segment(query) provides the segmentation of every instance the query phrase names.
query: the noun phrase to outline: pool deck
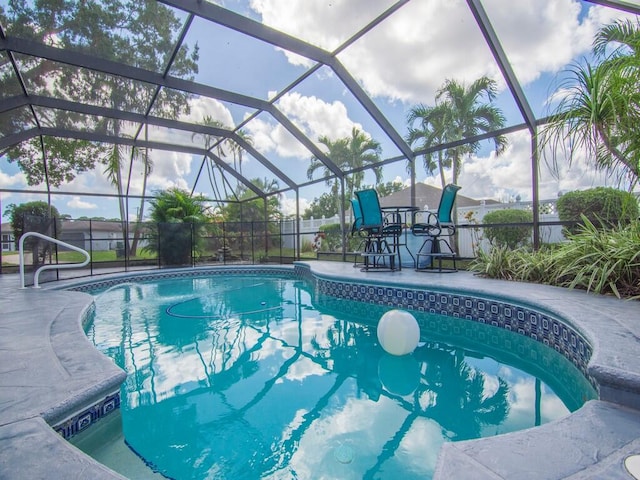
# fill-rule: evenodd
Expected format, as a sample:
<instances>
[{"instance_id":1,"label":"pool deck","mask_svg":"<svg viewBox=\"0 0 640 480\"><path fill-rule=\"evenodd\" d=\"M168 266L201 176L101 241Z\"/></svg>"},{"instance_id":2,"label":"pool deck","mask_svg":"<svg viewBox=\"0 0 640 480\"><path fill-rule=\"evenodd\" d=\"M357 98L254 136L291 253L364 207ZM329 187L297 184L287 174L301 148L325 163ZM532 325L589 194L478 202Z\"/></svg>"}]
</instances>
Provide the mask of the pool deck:
<instances>
[{"instance_id":1,"label":"pool deck","mask_svg":"<svg viewBox=\"0 0 640 480\"><path fill-rule=\"evenodd\" d=\"M432 288L436 290L461 290L473 294L542 305L573 324L590 340L594 350L588 371L599 381L601 399L589 402L575 413L537 428L479 440L445 444L439 455L434 479L613 479L637 479L625 469L624 461L629 455L640 454L640 303L545 286L485 279L463 272L441 274L418 272L409 269L393 272L362 272L348 263L308 261L314 273L327 278ZM124 373L95 349L83 333L80 323L81 314L91 305L91 297L87 294L50 289L19 289L19 275L0 275L0 479L108 479L123 478L84 454L68 443L49 426L64 419L64 413L97 397L95 393L122 382Z\"/></svg>"}]
</instances>

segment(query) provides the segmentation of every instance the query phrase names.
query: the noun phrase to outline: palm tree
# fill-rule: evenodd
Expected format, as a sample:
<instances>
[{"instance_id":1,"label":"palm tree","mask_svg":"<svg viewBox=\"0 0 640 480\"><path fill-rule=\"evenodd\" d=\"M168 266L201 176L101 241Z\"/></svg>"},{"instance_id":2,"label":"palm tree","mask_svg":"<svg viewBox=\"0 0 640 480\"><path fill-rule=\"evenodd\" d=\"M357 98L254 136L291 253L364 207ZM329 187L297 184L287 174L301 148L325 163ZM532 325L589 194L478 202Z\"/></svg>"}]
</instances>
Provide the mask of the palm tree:
<instances>
[{"instance_id":1,"label":"palm tree","mask_svg":"<svg viewBox=\"0 0 640 480\"><path fill-rule=\"evenodd\" d=\"M471 83L468 87L454 80L447 79L436 95L436 105L443 110L439 113L441 123L445 130L443 137L448 143L495 131L503 127L505 123L505 119L500 109L491 104L497 93L496 81L484 76ZM480 149L480 143L476 141L446 150L452 162L452 183L457 184L463 157L472 155ZM502 135L497 135L493 139L497 156L503 153L507 145L507 138ZM488 102L484 102L485 97Z\"/></svg>"},{"instance_id":2,"label":"palm tree","mask_svg":"<svg viewBox=\"0 0 640 480\"><path fill-rule=\"evenodd\" d=\"M351 171L374 165L380 161L381 149L380 144L355 127L352 127L351 137L346 137L333 141L323 135L317 140L327 148L327 156L343 171ZM313 175L318 169L322 169L327 185L332 186L332 190L339 191L339 182L337 178L331 179L332 172L320 159L313 157L307 171L308 178L313 180ZM352 198L354 191L361 188L364 177L364 170L359 170L347 176L347 198ZM382 167L373 167L377 185L382 182ZM336 202L340 203L337 196Z\"/></svg>"},{"instance_id":3,"label":"palm tree","mask_svg":"<svg viewBox=\"0 0 640 480\"><path fill-rule=\"evenodd\" d=\"M133 256L136 256L138 245L142 232L141 224L144 217L145 198L148 180L149 175L153 172L153 163L149 157L149 148L145 148L143 158L143 182L140 201L140 205L138 209L136 223L135 222L133 237L130 250ZM132 161L136 158L140 156L137 148L134 148L132 152ZM145 124L145 142L148 141L148 124Z\"/></svg>"},{"instance_id":4,"label":"palm tree","mask_svg":"<svg viewBox=\"0 0 640 480\"><path fill-rule=\"evenodd\" d=\"M347 144L347 161L343 169L356 169L377 164L380 160L381 152L381 148L380 144L355 127L352 127L351 138L349 138ZM353 173L347 177L347 198L352 198L355 190L361 188L364 177L364 169ZM374 167L373 170L376 181L376 185L382 182L382 167Z\"/></svg>"},{"instance_id":5,"label":"palm tree","mask_svg":"<svg viewBox=\"0 0 640 480\"><path fill-rule=\"evenodd\" d=\"M448 142L446 137L447 131L444 121L446 117L446 109L444 105L428 106L420 104L411 109L407 117L407 122L409 126L409 131L407 135L406 140L409 145L419 144L419 149L426 149ZM435 152L423 153L424 167L429 174L433 174L437 170L440 176L442 188L446 186L445 168L451 167L451 159L442 149ZM415 122L419 122L419 128L414 127Z\"/></svg>"},{"instance_id":6,"label":"palm tree","mask_svg":"<svg viewBox=\"0 0 640 480\"><path fill-rule=\"evenodd\" d=\"M242 171L243 153L244 149L238 144L232 141L231 145L231 149L233 157L234 167L238 171L240 175L242 175ZM253 138L246 131L242 130L237 131L238 136L250 145L253 145Z\"/></svg>"},{"instance_id":7,"label":"palm tree","mask_svg":"<svg viewBox=\"0 0 640 480\"><path fill-rule=\"evenodd\" d=\"M128 226L127 210L125 204L125 196L122 172L124 167L127 147L114 144L107 152L105 156L102 160L105 165L104 172L111 183L117 190L120 216L121 220L123 244L127 251L127 256L129 249L135 257L140 233L137 222L133 241L130 249L127 232ZM151 164L148 160L148 156L145 156L144 175L144 186L145 190L147 178L151 171ZM139 151L135 146L131 152L131 162L140 157ZM113 129L120 134L120 128L117 121ZM144 190L142 193L141 204L144 202ZM138 219L138 223L142 220L140 214Z\"/></svg>"},{"instance_id":8,"label":"palm tree","mask_svg":"<svg viewBox=\"0 0 640 480\"><path fill-rule=\"evenodd\" d=\"M223 142L221 138L214 135L196 133L192 133L192 140L194 140L198 137L202 136L204 141L204 150L210 150L215 145L215 154L221 159L225 159L226 153L223 148ZM209 115L205 115L199 123L202 125L215 128L227 128L222 121L216 120ZM212 189L217 199L227 198L227 192L223 195L217 183L215 175L210 175L210 181ZM208 158L204 161L211 162L211 167L219 169L221 175L220 167L215 162L211 161Z\"/></svg>"},{"instance_id":9,"label":"palm tree","mask_svg":"<svg viewBox=\"0 0 640 480\"><path fill-rule=\"evenodd\" d=\"M542 131L542 145L550 146L552 157L552 168L557 172L558 166L556 158L561 154L571 165L576 155L586 151L596 169L617 174L619 182L626 178L632 190L637 183L640 172L640 141L635 133L640 117L640 90L638 86L640 78L640 24L624 21L620 21L602 27L594 39L593 52L599 64L593 65L588 62L573 65L566 80L559 87L565 94L555 109L555 113Z\"/></svg>"}]
</instances>

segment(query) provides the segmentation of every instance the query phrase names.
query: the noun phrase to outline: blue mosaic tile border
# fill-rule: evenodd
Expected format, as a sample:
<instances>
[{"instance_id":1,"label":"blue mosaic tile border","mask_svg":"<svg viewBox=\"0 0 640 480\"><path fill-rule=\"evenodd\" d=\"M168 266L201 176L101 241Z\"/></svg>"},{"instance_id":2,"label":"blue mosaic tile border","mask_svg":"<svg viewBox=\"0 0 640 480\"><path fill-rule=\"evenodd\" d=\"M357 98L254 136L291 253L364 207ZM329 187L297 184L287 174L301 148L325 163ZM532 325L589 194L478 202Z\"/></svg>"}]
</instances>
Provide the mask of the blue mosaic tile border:
<instances>
[{"instance_id":1,"label":"blue mosaic tile border","mask_svg":"<svg viewBox=\"0 0 640 480\"><path fill-rule=\"evenodd\" d=\"M94 424L99 420L109 414L117 410L120 407L121 399L119 391L107 396L101 401L87 408L63 422L53 427L55 431L67 440Z\"/></svg>"},{"instance_id":2,"label":"blue mosaic tile border","mask_svg":"<svg viewBox=\"0 0 640 480\"><path fill-rule=\"evenodd\" d=\"M557 351L574 364L596 389L596 381L589 375L587 367L592 354L592 347L583 335L576 329L559 318L528 306L516 305L495 299L478 297L452 292L439 292L416 288L383 286L365 284L315 277L307 266L295 265L298 277L312 282L316 294L373 304L443 315L487 324L527 336Z\"/></svg>"}]
</instances>

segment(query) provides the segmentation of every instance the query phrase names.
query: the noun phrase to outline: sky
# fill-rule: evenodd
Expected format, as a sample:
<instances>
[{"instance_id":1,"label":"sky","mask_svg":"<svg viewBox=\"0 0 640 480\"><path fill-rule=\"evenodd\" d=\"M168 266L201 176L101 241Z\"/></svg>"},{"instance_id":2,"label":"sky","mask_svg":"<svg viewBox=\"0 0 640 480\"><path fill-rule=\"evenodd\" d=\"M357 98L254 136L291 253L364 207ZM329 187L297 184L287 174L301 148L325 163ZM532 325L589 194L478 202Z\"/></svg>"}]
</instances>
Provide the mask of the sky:
<instances>
[{"instance_id":1,"label":"sky","mask_svg":"<svg viewBox=\"0 0 640 480\"><path fill-rule=\"evenodd\" d=\"M497 82L499 92L494 102L505 113L507 127L524 122L502 76L468 8L463 0L411 0L339 54L338 58L403 138L407 132L406 113L417 104L433 105L436 93L447 78L468 84L485 74ZM601 25L632 16L610 8L573 0L483 0L483 4L536 117L549 115L562 92L558 91L568 66L589 56L593 37ZM200 47L198 82L267 100L282 92L313 65L313 61L196 18L185 40L188 45ZM331 52L393 4L392 0L223 0L215 3ZM382 159L400 156L400 152L330 68L323 66L277 101L275 106L315 143L321 135L334 140L347 137L354 126L382 144ZM530 136L526 130L508 135L508 149L498 157L490 142L483 142L478 153L465 161L459 181L464 196L508 201L518 197L525 201L532 198ZM307 168L312 154L270 115L263 112L243 127L256 149L296 183L308 181ZM147 187L151 191L177 186L212 196L212 186L206 171L198 175L202 159L198 156L156 150L151 153L154 168ZM562 192L616 182L594 172L580 157L570 168L563 161L558 176L552 176L543 160L540 173L540 199L552 199ZM199 123L206 114L228 126L236 126L254 112L247 108L197 96L191 101L190 112L180 119ZM52 201L59 211L75 217L90 216L118 217L117 201L95 197L53 194ZM64 191L114 193L101 168L79 175L74 181L59 188ZM0 158L0 188L17 189L30 188L17 167ZM150 127L148 139L189 144L199 140L186 133ZM271 173L250 155L243 156L242 173L249 178L270 178ZM384 180L409 182L405 161L384 166ZM323 182L300 190L300 212L329 187ZM3 212L7 205L44 198L40 196L2 192L0 198ZM418 158L417 180L438 186L440 177L427 175ZM285 213L295 213L295 193L290 191L281 197ZM139 193L142 187L142 175L134 168L130 192ZM371 184L375 180L370 172L364 182ZM129 215L136 214L133 201ZM227 161L233 162L227 150Z\"/></svg>"}]
</instances>

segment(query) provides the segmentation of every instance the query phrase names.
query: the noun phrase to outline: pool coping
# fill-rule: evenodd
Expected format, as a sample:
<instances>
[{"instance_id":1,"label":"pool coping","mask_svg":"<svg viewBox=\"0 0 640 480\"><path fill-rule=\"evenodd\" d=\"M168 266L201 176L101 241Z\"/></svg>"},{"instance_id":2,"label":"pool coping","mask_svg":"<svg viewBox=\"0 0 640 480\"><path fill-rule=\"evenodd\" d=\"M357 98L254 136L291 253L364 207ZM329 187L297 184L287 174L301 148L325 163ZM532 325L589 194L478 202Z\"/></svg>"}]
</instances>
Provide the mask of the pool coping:
<instances>
[{"instance_id":1,"label":"pool coping","mask_svg":"<svg viewBox=\"0 0 640 480\"><path fill-rule=\"evenodd\" d=\"M465 477L472 467L475 478L528 478L558 478L584 477L588 473L595 478L631 478L622 463L628 453L640 451L640 361L637 355L640 335L640 303L552 287L479 278L467 272L436 274L404 270L397 272L361 272L349 263L311 261L274 269L308 269L316 279L363 284L386 283L397 288L427 288L438 293L464 290L467 294L533 305L539 304L581 330L593 348L588 370L600 387L600 400L590 401L583 408L563 419L529 430L484 439L445 445L439 455L434 479ZM20 471L30 478L74 478L69 472L81 472L94 478L123 478L75 449L48 425L61 420L73 405L104 400L103 393L122 381L123 372L93 348L81 328L82 318L93 301L87 294L59 290L97 278L60 282L43 290L19 289L16 276L4 275L0 277L0 309L3 313L0 359L0 463L5 471ZM215 267L226 269L260 270L261 266ZM204 271L200 268L173 271L184 274ZM548 460L555 456L564 462L562 468ZM63 385L56 383L62 376L70 381ZM109 275L98 279L103 281L123 275ZM47 374L54 385L46 385ZM33 392L47 392L34 398ZM566 452L578 452L568 458Z\"/></svg>"}]
</instances>

